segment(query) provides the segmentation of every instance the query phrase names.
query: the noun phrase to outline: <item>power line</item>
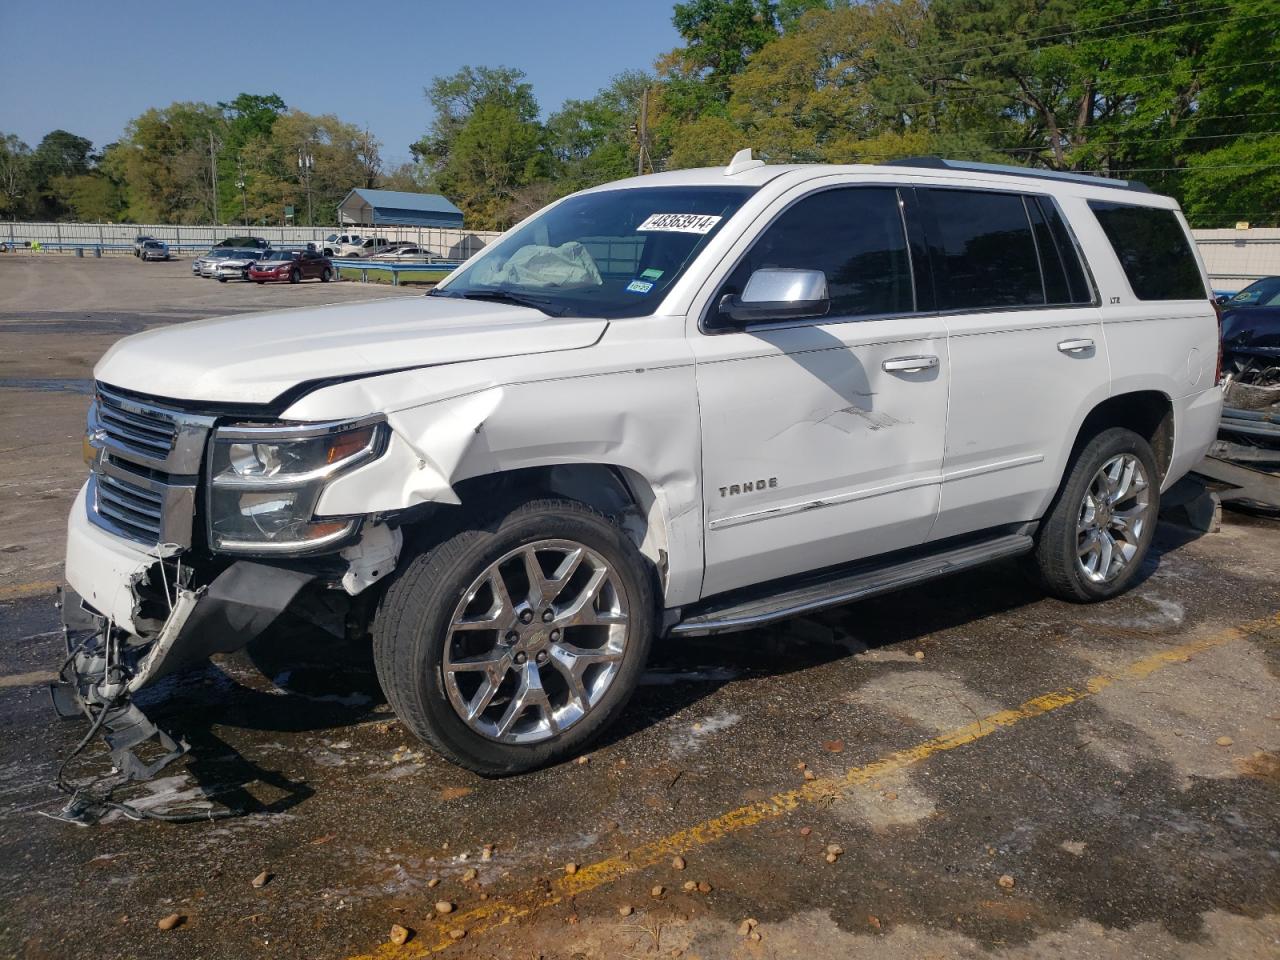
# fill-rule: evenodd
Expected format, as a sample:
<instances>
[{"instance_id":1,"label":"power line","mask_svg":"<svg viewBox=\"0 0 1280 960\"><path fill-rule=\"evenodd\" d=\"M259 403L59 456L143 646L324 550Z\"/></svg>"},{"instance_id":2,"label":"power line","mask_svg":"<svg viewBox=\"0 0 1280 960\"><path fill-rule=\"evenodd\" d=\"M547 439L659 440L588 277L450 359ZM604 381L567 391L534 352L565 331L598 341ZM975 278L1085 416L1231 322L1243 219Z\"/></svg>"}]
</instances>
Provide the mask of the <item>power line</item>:
<instances>
[{"instance_id":1,"label":"power line","mask_svg":"<svg viewBox=\"0 0 1280 960\"><path fill-rule=\"evenodd\" d=\"M1280 129L1269 131L1245 132L1219 134L1193 135L1182 137L1143 138L1141 144L1163 142L1184 142L1194 140L1271 136L1280 134ZM1083 147L1118 145L1129 145L1132 141L1122 140L1088 140L1079 144L1064 144L1065 148L1072 149ZM1034 152L1053 149L1051 145L1038 146L1008 147L992 147L996 152L1009 153Z\"/></svg>"},{"instance_id":2,"label":"power line","mask_svg":"<svg viewBox=\"0 0 1280 960\"><path fill-rule=\"evenodd\" d=\"M1280 168L1280 162L1261 162L1259 163L1212 164L1200 164L1182 167L1164 167L1132 168L1117 170L1102 174L1106 176L1116 176L1134 173L1151 173L1155 172L1168 173L1178 173L1199 172L1209 170L1242 169L1261 169Z\"/></svg>"},{"instance_id":3,"label":"power line","mask_svg":"<svg viewBox=\"0 0 1280 960\"><path fill-rule=\"evenodd\" d=\"M975 59L988 60L1000 55L997 51L1023 43L1034 44L1041 40L1055 39L1125 26L1134 26L1193 15L1198 16L1232 9L1231 3L1219 6L1190 11L1172 12L1145 19L1135 20L1123 18L1114 22L1025 40L1021 39L1007 40L992 46L978 45L968 48L974 54L949 60L936 61L937 56L946 56L947 50L910 54L897 62L935 63L939 66L949 66ZM1141 31L1121 33L1114 37L1110 36L1097 38L1082 43L1106 42L1116 39L1128 39L1195 25L1192 21L1183 21ZM1271 14L1256 14L1230 18L1218 22L1212 25L1218 27L1226 23L1266 17ZM1029 45L1026 52L1032 53L1072 45L1060 42L1041 46Z\"/></svg>"},{"instance_id":4,"label":"power line","mask_svg":"<svg viewBox=\"0 0 1280 960\"><path fill-rule=\"evenodd\" d=\"M1008 40L991 47L985 44L975 44L968 46L957 46L927 53L918 52L914 55L915 59L926 60L939 56L963 54L972 52L979 53L985 50L996 49L1022 42L1036 43L1040 41L1057 39L1103 29L1110 29L1127 25L1138 24L1194 14L1201 15L1231 8L1231 3L1194 10L1170 10L1144 20L1133 21L1127 16L1108 19L1089 27L1085 27L1023 39ZM1199 0L1185 0L1173 6L1184 7L1193 4ZM953 60L944 63L959 62Z\"/></svg>"},{"instance_id":5,"label":"power line","mask_svg":"<svg viewBox=\"0 0 1280 960\"><path fill-rule=\"evenodd\" d=\"M1221 120L1246 119L1264 116L1280 116L1280 110L1274 111L1254 111L1231 115L1216 115L1203 117L1196 113L1187 114L1184 122L1191 123L1206 123ZM978 135L987 134L1001 134L1010 132L1008 127L975 130L966 130L965 132ZM1115 130L1122 131L1137 128L1146 124L1127 124L1116 128L1107 128L1109 132ZM1027 122L1010 118L1010 122L1017 125Z\"/></svg>"},{"instance_id":6,"label":"power line","mask_svg":"<svg viewBox=\"0 0 1280 960\"><path fill-rule=\"evenodd\" d=\"M965 103L997 97L1017 98L1016 94L999 91L959 98L943 97L920 101L901 103L895 105L899 108L915 106L925 106L938 103ZM1254 61L1196 68L1192 68L1195 73L1201 74L1220 70L1241 69L1247 67L1280 63L1280 58L1270 60ZM1147 79L1171 75L1180 71L1174 70L1168 70L1146 74L1128 75L1123 78L1129 80Z\"/></svg>"}]
</instances>

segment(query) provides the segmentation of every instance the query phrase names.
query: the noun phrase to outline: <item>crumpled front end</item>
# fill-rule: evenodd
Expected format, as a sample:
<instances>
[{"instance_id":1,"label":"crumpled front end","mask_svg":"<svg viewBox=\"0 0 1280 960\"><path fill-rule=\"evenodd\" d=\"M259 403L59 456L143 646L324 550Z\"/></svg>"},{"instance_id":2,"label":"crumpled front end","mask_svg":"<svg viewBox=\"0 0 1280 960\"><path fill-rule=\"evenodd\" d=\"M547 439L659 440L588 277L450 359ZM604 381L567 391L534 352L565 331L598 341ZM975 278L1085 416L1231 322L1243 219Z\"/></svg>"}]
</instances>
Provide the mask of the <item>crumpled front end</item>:
<instances>
[{"instance_id":1,"label":"crumpled front end","mask_svg":"<svg viewBox=\"0 0 1280 960\"><path fill-rule=\"evenodd\" d=\"M312 583L353 597L394 569L402 534L372 517L315 518L314 507L329 480L350 466L378 456L384 442L381 424L364 422L313 425L246 423L239 417L193 413L100 385L90 410L85 452L92 469L72 508L67 527L66 590L62 605L67 649L52 696L62 716L88 716L94 733L101 731L111 750L117 778L145 780L186 751L186 745L155 727L135 704L134 695L158 679L216 654L238 650L259 635ZM103 804L73 790L66 818L84 820L103 810Z\"/></svg>"}]
</instances>

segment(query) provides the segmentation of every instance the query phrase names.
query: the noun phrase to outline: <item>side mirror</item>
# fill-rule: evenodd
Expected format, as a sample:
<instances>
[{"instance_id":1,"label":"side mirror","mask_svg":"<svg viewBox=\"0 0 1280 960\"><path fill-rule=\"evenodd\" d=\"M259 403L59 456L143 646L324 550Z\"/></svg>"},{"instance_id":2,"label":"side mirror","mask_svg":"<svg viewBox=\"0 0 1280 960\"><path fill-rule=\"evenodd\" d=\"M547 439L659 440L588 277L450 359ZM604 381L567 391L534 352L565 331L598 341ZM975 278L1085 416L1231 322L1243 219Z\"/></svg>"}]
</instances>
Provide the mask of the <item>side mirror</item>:
<instances>
[{"instance_id":1,"label":"side mirror","mask_svg":"<svg viewBox=\"0 0 1280 960\"><path fill-rule=\"evenodd\" d=\"M825 274L817 270L774 268L761 268L752 273L741 295L725 295L719 305L719 314L737 323L821 317L828 313L830 305Z\"/></svg>"}]
</instances>

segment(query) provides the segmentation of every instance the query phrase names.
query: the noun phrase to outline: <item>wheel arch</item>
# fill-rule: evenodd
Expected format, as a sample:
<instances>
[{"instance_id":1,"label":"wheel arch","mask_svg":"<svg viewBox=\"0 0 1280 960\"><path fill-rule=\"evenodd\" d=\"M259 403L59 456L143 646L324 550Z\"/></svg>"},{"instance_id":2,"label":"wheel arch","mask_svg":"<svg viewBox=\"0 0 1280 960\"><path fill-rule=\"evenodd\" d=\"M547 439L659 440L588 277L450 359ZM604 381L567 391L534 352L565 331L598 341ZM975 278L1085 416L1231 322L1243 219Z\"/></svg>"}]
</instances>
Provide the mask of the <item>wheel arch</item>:
<instances>
[{"instance_id":1,"label":"wheel arch","mask_svg":"<svg viewBox=\"0 0 1280 960\"><path fill-rule=\"evenodd\" d=\"M1068 465L1074 462L1080 450L1095 436L1105 429L1116 427L1130 429L1144 438L1152 447L1161 483L1167 475L1173 459L1175 426L1173 400L1161 390L1140 390L1114 395L1099 403L1085 416L1078 430L1070 452Z\"/></svg>"},{"instance_id":2,"label":"wheel arch","mask_svg":"<svg viewBox=\"0 0 1280 960\"><path fill-rule=\"evenodd\" d=\"M620 464L570 461L562 463L514 468L470 477L453 482L453 490L459 502L457 506L434 505L439 509L461 510L473 515L489 510L495 502L521 502L547 496L558 496L581 502L614 519L651 565L660 596L666 595L671 575L671 549L669 524L662 497L652 483L640 472ZM411 520L410 525L428 526L431 522L429 515Z\"/></svg>"}]
</instances>

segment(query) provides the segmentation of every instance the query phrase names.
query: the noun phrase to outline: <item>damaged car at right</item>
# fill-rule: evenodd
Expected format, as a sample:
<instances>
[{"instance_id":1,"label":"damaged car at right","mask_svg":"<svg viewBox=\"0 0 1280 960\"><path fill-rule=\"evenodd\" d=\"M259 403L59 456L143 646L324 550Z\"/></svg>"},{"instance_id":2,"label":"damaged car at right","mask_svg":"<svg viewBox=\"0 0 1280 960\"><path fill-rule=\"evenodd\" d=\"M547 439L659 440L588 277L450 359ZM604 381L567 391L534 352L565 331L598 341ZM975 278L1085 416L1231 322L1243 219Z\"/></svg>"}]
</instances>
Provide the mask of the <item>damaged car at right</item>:
<instances>
[{"instance_id":1,"label":"damaged car at right","mask_svg":"<svg viewBox=\"0 0 1280 960\"><path fill-rule=\"evenodd\" d=\"M1265 448L1277 451L1274 459L1280 459L1280 277L1266 277L1252 283L1223 303L1222 332L1223 371L1227 378L1221 431L1236 445Z\"/></svg>"},{"instance_id":2,"label":"damaged car at right","mask_svg":"<svg viewBox=\"0 0 1280 960\"><path fill-rule=\"evenodd\" d=\"M342 604L372 652L387 701L409 730L454 762L491 777L534 769L580 753L624 711L654 640L746 630L999 560L1021 558L1053 595L1078 604L1111 599L1135 582L1152 541L1161 494L1203 457L1220 423L1217 317L1202 265L1176 202L1134 182L926 158L875 166L767 165L742 151L728 167L656 173L571 194L520 223L423 296L228 317L146 331L119 342L99 361L85 447L90 474L68 518L68 648L59 701L115 737L119 767L132 743L159 736L135 711L132 695L182 666L245 645L284 610Z\"/></svg>"}]
</instances>

